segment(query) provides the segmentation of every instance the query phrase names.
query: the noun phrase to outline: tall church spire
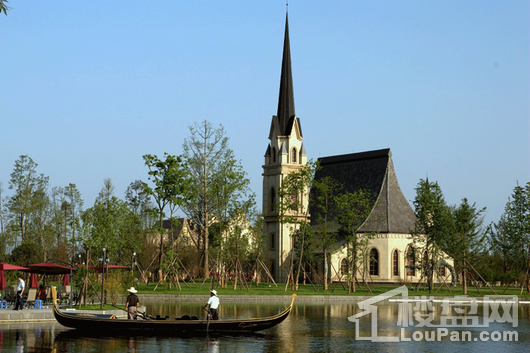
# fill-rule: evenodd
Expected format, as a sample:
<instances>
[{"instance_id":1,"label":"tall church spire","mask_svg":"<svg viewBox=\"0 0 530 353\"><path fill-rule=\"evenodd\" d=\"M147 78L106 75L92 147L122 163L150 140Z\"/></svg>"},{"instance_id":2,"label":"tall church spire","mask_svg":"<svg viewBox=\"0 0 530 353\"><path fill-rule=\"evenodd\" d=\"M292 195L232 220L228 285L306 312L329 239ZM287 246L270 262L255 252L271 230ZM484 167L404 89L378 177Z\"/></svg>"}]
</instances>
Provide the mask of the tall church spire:
<instances>
[{"instance_id":1,"label":"tall church spire","mask_svg":"<svg viewBox=\"0 0 530 353\"><path fill-rule=\"evenodd\" d=\"M290 132L290 128L295 115L294 96L291 63L288 18L288 13L286 13L285 33L282 64L280 86L277 117L278 117L281 132L281 134L286 135Z\"/></svg>"},{"instance_id":2,"label":"tall church spire","mask_svg":"<svg viewBox=\"0 0 530 353\"><path fill-rule=\"evenodd\" d=\"M272 118L268 137L270 141L265 154L263 169L263 198L264 232L267 236L267 249L270 272L274 274L276 280L285 281L288 277L290 261L292 254L292 240L291 235L293 224L282 220L278 208L278 195L282 189L284 180L287 175L304 167L307 163L307 154L303 142L303 137L299 118L295 114L293 84L292 79L290 49L288 19L288 13L286 13L285 32L278 107L278 112ZM289 215L293 219L308 221L310 217L307 213L309 196L305 190L299 196L303 206L300 210L291 210L287 211Z\"/></svg>"}]
</instances>

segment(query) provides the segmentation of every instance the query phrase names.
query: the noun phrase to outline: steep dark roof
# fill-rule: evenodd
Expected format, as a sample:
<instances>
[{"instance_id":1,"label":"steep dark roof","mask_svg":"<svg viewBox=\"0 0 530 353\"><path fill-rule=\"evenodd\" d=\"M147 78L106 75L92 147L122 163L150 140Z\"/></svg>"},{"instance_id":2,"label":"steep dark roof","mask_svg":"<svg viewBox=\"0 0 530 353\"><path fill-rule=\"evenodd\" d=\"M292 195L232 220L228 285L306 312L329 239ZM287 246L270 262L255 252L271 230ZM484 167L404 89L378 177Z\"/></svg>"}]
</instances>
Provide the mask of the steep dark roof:
<instances>
[{"instance_id":1,"label":"steep dark roof","mask_svg":"<svg viewBox=\"0 0 530 353\"><path fill-rule=\"evenodd\" d=\"M268 146L266 150L266 152L264 156L266 157L271 155L271 146L269 143Z\"/></svg>"},{"instance_id":2,"label":"steep dark roof","mask_svg":"<svg viewBox=\"0 0 530 353\"><path fill-rule=\"evenodd\" d=\"M285 32L283 53L279 96L277 116L279 120L280 130L283 135L287 135L286 133L289 128L288 125L292 124L291 120L295 117L294 95L291 64L290 45L289 35L288 18L288 14L286 14Z\"/></svg>"},{"instance_id":3,"label":"steep dark roof","mask_svg":"<svg viewBox=\"0 0 530 353\"><path fill-rule=\"evenodd\" d=\"M279 129L279 135L288 136L291 134L295 120L297 121L300 128L300 135L302 132L299 118L297 118L295 113L294 92L293 85L290 46L289 31L288 18L288 14L286 14L285 30L281 72L278 105L277 115L273 117L273 125L276 119Z\"/></svg>"},{"instance_id":4,"label":"steep dark roof","mask_svg":"<svg viewBox=\"0 0 530 353\"><path fill-rule=\"evenodd\" d=\"M343 185L345 192L354 192L364 188L378 198L374 208L359 230L363 232L376 231L382 233L409 233L411 229L414 229L415 215L413 210L401 191L394 169L390 148L359 153L319 158L320 169L314 174L317 180L327 176L334 179Z\"/></svg>"}]
</instances>

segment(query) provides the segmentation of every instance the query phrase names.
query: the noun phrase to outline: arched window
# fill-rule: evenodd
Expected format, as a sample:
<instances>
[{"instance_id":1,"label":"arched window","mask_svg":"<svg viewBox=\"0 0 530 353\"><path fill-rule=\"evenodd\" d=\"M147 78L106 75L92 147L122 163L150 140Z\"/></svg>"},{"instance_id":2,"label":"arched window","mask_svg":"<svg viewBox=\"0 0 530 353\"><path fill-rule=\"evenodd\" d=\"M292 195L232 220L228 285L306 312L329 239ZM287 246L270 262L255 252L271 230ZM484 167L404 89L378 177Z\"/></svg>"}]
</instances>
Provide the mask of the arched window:
<instances>
[{"instance_id":1,"label":"arched window","mask_svg":"<svg viewBox=\"0 0 530 353\"><path fill-rule=\"evenodd\" d=\"M271 212L275 211L276 201L276 197L274 188L271 188L270 193L270 210Z\"/></svg>"},{"instance_id":2,"label":"arched window","mask_svg":"<svg viewBox=\"0 0 530 353\"><path fill-rule=\"evenodd\" d=\"M393 276L399 276L399 254L397 249L393 251L392 259L393 269Z\"/></svg>"},{"instance_id":3,"label":"arched window","mask_svg":"<svg viewBox=\"0 0 530 353\"><path fill-rule=\"evenodd\" d=\"M379 260L378 251L374 248L370 251L369 274L372 276L377 276L379 275L378 260Z\"/></svg>"},{"instance_id":4,"label":"arched window","mask_svg":"<svg viewBox=\"0 0 530 353\"><path fill-rule=\"evenodd\" d=\"M442 277L446 277L446 269L445 265L441 265L439 268L439 275Z\"/></svg>"},{"instance_id":5,"label":"arched window","mask_svg":"<svg viewBox=\"0 0 530 353\"><path fill-rule=\"evenodd\" d=\"M413 247L409 247L406 257L406 275L409 276L415 276L415 254L414 249Z\"/></svg>"},{"instance_id":6,"label":"arched window","mask_svg":"<svg viewBox=\"0 0 530 353\"><path fill-rule=\"evenodd\" d=\"M291 163L296 163L297 159L297 152L296 148L293 148L291 151Z\"/></svg>"},{"instance_id":7,"label":"arched window","mask_svg":"<svg viewBox=\"0 0 530 353\"><path fill-rule=\"evenodd\" d=\"M346 275L348 274L348 263L346 259L342 259L340 268L341 270L341 275L345 276Z\"/></svg>"},{"instance_id":8,"label":"arched window","mask_svg":"<svg viewBox=\"0 0 530 353\"><path fill-rule=\"evenodd\" d=\"M271 153L272 157L272 162L275 163L276 161L276 150L273 146L272 151L272 155Z\"/></svg>"}]
</instances>

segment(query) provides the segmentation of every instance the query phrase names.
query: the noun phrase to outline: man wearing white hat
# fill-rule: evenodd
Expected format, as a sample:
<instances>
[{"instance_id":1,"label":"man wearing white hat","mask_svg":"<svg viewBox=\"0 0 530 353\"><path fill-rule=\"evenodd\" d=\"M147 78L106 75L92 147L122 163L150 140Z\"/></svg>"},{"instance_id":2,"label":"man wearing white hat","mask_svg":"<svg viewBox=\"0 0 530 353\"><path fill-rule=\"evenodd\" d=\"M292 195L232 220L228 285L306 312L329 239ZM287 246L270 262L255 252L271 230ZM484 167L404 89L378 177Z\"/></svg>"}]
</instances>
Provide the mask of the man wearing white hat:
<instances>
[{"instance_id":1,"label":"man wearing white hat","mask_svg":"<svg viewBox=\"0 0 530 353\"><path fill-rule=\"evenodd\" d=\"M218 312L219 300L216 290L212 290L210 293L210 297L207 303L204 307L205 310L209 305L209 307L208 314L212 320L219 320Z\"/></svg>"},{"instance_id":2,"label":"man wearing white hat","mask_svg":"<svg viewBox=\"0 0 530 353\"><path fill-rule=\"evenodd\" d=\"M128 313L128 319L136 319L137 317L137 313L139 305L139 299L137 295L136 296L137 290L133 287L132 287L127 291L131 294L127 297L126 306L126 310Z\"/></svg>"}]
</instances>

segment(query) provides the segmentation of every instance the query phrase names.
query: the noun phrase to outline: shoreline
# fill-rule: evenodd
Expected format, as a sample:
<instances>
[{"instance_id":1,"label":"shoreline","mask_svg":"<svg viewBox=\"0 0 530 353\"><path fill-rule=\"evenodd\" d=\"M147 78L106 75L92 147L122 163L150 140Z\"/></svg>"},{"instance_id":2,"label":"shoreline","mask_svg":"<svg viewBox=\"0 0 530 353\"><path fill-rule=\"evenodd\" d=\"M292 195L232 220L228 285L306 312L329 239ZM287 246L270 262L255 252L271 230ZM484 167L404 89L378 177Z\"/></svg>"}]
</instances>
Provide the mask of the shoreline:
<instances>
[{"instance_id":1,"label":"shoreline","mask_svg":"<svg viewBox=\"0 0 530 353\"><path fill-rule=\"evenodd\" d=\"M431 296L420 295L416 296L408 296L407 300L399 297L385 299L384 301L394 302L395 301L408 301L419 302L424 301L441 302L446 299L452 302L466 302L475 301L479 303L488 302L495 299L506 298L510 297L520 304L530 304L530 299L511 296L495 295L480 297L442 296ZM313 304L356 303L378 296L349 296L335 295L331 296L313 295L297 295L295 303ZM207 300L209 295L195 294L145 294L139 293L138 296L145 302L151 303L155 301L190 302L202 302ZM282 303L291 299L291 294L283 295L219 295L220 299L224 301L237 302L261 302L265 301Z\"/></svg>"},{"instance_id":2,"label":"shoreline","mask_svg":"<svg viewBox=\"0 0 530 353\"><path fill-rule=\"evenodd\" d=\"M497 295L496 296L476 297L469 297L465 298L456 296L448 297L410 296L406 298L388 298L380 301L397 303L408 302L428 302L439 303L445 300L455 303L460 303L465 304L473 301L479 304L489 303L496 299L511 297L519 304L526 305L530 305L530 299ZM51 306L41 309L27 309L20 311L14 311L10 308L4 309L0 309L0 323L49 322L55 320ZM308 295L297 295L294 305L301 304L317 305L334 304L355 304L377 296L330 296ZM203 303L208 299L209 295L177 294L140 294L139 295L141 302L146 303L188 302L189 303ZM290 300L291 294L284 295L220 295L220 299L224 302L235 303L259 303L284 304ZM124 317L123 310L88 310L82 309L75 312L99 313L104 314L113 314L120 318ZM66 307L61 309L67 311L72 309Z\"/></svg>"}]
</instances>

